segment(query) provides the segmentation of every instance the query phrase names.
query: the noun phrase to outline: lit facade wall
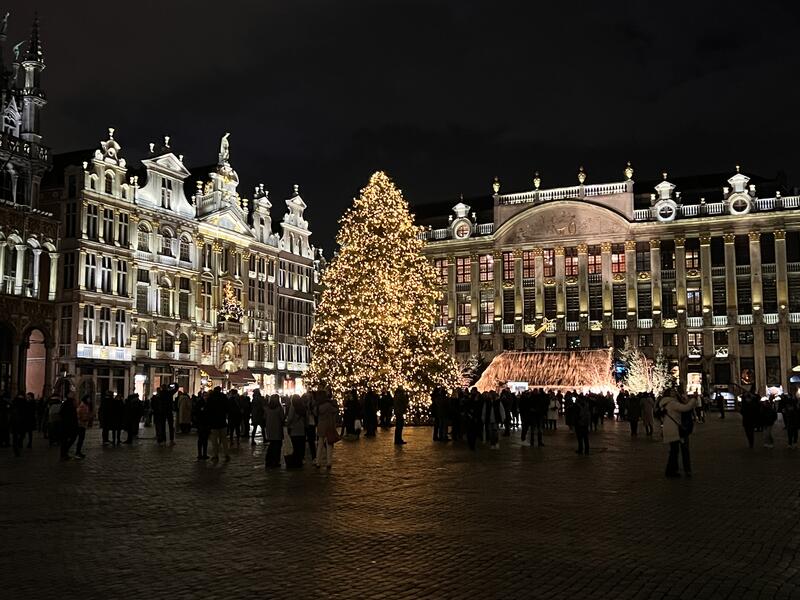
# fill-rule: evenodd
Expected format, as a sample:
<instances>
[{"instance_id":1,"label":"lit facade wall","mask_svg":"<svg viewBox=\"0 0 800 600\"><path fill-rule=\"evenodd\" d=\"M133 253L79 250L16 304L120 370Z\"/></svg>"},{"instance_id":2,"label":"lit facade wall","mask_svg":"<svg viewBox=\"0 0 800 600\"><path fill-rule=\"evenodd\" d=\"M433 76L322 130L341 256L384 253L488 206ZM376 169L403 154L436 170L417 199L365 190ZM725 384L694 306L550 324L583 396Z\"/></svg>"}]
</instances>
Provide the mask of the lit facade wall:
<instances>
[{"instance_id":1,"label":"lit facade wall","mask_svg":"<svg viewBox=\"0 0 800 600\"><path fill-rule=\"evenodd\" d=\"M589 186L579 174L579 186L539 190L503 195L497 182L492 200L493 223L479 223L466 204L456 205L446 227L429 226L423 235L428 241L426 251L440 274L443 296L438 325L453 332L453 353L460 361L477 352L489 358L504 350L591 348L623 345L626 337L652 358L661 350L678 366L683 383L702 382L739 391L752 384L763 393L767 386L787 386L800 349L800 196L760 197L745 175L738 172L722 183L719 201L684 204L675 186L665 179L656 186L647 208L635 209L632 170L626 170L626 181Z\"/></svg>"}]
</instances>

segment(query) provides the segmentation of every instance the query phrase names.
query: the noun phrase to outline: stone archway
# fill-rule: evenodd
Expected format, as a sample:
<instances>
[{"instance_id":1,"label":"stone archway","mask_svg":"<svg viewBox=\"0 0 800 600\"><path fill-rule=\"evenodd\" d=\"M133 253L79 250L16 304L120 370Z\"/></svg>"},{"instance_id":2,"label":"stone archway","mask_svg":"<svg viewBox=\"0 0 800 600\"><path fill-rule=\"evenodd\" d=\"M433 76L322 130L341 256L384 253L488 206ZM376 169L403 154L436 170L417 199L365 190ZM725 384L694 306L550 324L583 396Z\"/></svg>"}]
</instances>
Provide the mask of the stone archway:
<instances>
[{"instance_id":1,"label":"stone archway","mask_svg":"<svg viewBox=\"0 0 800 600\"><path fill-rule=\"evenodd\" d=\"M26 392L33 393L36 397L44 396L47 383L47 351L44 332L37 328L30 330L23 346L25 350L24 363L24 375L23 386Z\"/></svg>"}]
</instances>

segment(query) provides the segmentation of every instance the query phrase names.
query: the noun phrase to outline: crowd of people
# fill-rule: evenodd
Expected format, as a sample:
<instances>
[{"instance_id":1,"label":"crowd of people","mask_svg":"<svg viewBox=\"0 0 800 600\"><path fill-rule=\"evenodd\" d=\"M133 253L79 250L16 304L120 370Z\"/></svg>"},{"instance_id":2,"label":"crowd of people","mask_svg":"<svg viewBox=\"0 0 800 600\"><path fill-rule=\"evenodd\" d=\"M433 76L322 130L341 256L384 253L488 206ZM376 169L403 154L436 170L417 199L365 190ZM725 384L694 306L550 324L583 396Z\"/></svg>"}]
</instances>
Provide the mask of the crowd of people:
<instances>
[{"instance_id":1,"label":"crowd of people","mask_svg":"<svg viewBox=\"0 0 800 600\"><path fill-rule=\"evenodd\" d=\"M394 428L394 444L404 445L403 433L410 397L401 386L394 391L352 390L343 395L341 419L338 406L329 391L321 390L283 398L276 394L267 396L256 390L249 396L234 389L224 392L219 386L190 396L183 388L170 384L161 386L151 398L142 401L136 393L123 398L109 391L102 395L96 411L88 394L76 401L71 393L65 402L55 396L46 402L29 394L10 398L7 394L0 396L0 447L12 446L15 455L32 446L34 432L41 432L52 446L59 446L62 461L74 458L84 458L83 447L87 430L98 420L103 446L133 445L143 426L154 426L158 446L175 445L176 430L183 434L197 431L197 461L230 461L230 449L243 443L254 445L259 437L264 445L265 468L301 468L308 454L314 467L332 467L334 443L343 438L375 437L378 429ZM500 448L500 440L518 429L521 441L543 448L545 430L556 431L561 421L575 436L578 455L590 455L590 432L597 431L607 418L628 423L631 437L638 437L640 422L648 438L659 428L669 449L666 476L679 477L679 457L686 477L692 474L689 441L695 422L704 422L710 406L708 395L693 394L687 397L672 386L658 399L651 393L632 394L621 386L617 394L531 389L513 394L511 390L480 392L476 389L433 390L429 411L433 442L465 442L473 452L481 441L492 450ZM766 449L774 447L774 428L783 425L789 448L797 448L800 411L797 398L786 394L762 398L748 391L741 395L740 412L749 447L754 448L756 431L762 431Z\"/></svg>"}]
</instances>

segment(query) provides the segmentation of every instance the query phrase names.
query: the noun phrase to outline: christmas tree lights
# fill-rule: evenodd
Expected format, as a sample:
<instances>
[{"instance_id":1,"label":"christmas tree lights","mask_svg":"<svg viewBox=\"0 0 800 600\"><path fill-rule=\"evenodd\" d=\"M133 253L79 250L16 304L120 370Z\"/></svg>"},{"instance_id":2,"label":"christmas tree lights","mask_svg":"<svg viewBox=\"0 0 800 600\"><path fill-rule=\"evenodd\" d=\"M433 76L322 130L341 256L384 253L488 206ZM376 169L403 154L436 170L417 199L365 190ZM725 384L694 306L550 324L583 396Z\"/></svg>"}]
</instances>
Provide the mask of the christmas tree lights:
<instances>
[{"instance_id":1,"label":"christmas tree lights","mask_svg":"<svg viewBox=\"0 0 800 600\"><path fill-rule=\"evenodd\" d=\"M230 282L226 282L223 288L222 306L218 315L223 319L229 321L240 321L244 313L241 303L236 296L233 287Z\"/></svg>"},{"instance_id":2,"label":"christmas tree lights","mask_svg":"<svg viewBox=\"0 0 800 600\"><path fill-rule=\"evenodd\" d=\"M312 384L328 386L336 397L341 399L344 392L353 388L363 391L368 387L394 392L398 386L403 386L411 397L413 413L429 405L431 390L439 384L449 388L458 383L457 365L447 351L448 334L435 328L437 304L441 296L434 267L422 254L423 243L402 194L385 173L377 171L341 220L337 240L339 252L329 265L322 278L323 290L309 342L312 354L312 362L306 376Z\"/></svg>"}]
</instances>

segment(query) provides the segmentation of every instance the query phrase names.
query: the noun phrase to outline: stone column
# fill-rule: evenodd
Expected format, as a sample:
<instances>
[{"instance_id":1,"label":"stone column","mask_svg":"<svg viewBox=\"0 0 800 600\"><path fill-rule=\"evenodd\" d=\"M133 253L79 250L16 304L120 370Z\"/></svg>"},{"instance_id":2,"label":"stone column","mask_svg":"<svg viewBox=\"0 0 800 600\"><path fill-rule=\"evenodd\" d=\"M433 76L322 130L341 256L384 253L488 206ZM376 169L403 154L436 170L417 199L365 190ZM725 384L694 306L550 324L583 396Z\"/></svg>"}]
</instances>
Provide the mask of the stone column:
<instances>
[{"instance_id":1,"label":"stone column","mask_svg":"<svg viewBox=\"0 0 800 600\"><path fill-rule=\"evenodd\" d=\"M81 205L81 238L86 240L87 236L87 223L88 217L87 213L88 209L88 203L84 201Z\"/></svg>"},{"instance_id":2,"label":"stone column","mask_svg":"<svg viewBox=\"0 0 800 600\"><path fill-rule=\"evenodd\" d=\"M515 329L516 333L520 333L524 309L523 267L522 262L523 252L520 248L513 251L514 263L514 280L515 302Z\"/></svg>"},{"instance_id":3,"label":"stone column","mask_svg":"<svg viewBox=\"0 0 800 600\"><path fill-rule=\"evenodd\" d=\"M533 249L534 256L535 278L535 315L538 322L544 315L544 287L543 264L543 250L540 246Z\"/></svg>"},{"instance_id":4,"label":"stone column","mask_svg":"<svg viewBox=\"0 0 800 600\"><path fill-rule=\"evenodd\" d=\"M117 261L113 256L111 262L111 293L116 296L118 291L117 288L117 278L118 274Z\"/></svg>"},{"instance_id":5,"label":"stone column","mask_svg":"<svg viewBox=\"0 0 800 600\"><path fill-rule=\"evenodd\" d=\"M457 301L456 286L456 261L455 256L452 255L447 257L448 262L447 283L448 318L448 323L451 333L455 332L454 328L456 320Z\"/></svg>"},{"instance_id":6,"label":"stone column","mask_svg":"<svg viewBox=\"0 0 800 600\"><path fill-rule=\"evenodd\" d=\"M711 320L713 301L712 279L711 260L711 251L710 246L711 240L711 236L707 234L701 234L699 238L700 242L701 287L702 301L702 307L705 324L710 325L712 320Z\"/></svg>"},{"instance_id":7,"label":"stone column","mask_svg":"<svg viewBox=\"0 0 800 600\"><path fill-rule=\"evenodd\" d=\"M675 275L676 297L677 310L679 323L682 321L682 315L685 320L687 295L686 284L686 269L685 246L685 238L681 237L674 238L675 246ZM683 352L687 351L684 347Z\"/></svg>"},{"instance_id":8,"label":"stone column","mask_svg":"<svg viewBox=\"0 0 800 600\"><path fill-rule=\"evenodd\" d=\"M627 315L630 329L630 321L634 320L634 327L639 326L636 321L637 315L637 305L638 301L637 292L636 251L636 240L626 240L624 245L625 251L626 284Z\"/></svg>"},{"instance_id":9,"label":"stone column","mask_svg":"<svg viewBox=\"0 0 800 600\"><path fill-rule=\"evenodd\" d=\"M756 393L761 394L766 389L766 360L763 315L762 274L761 266L760 233L752 230L749 234L749 245L753 326L753 346L755 373Z\"/></svg>"},{"instance_id":10,"label":"stone column","mask_svg":"<svg viewBox=\"0 0 800 600\"><path fill-rule=\"evenodd\" d=\"M725 266L726 288L726 301L728 317L728 326L736 325L736 315L738 311L737 302L736 269L735 248L734 244L735 240L735 235L730 233L723 236L725 245Z\"/></svg>"},{"instance_id":11,"label":"stone column","mask_svg":"<svg viewBox=\"0 0 800 600\"><path fill-rule=\"evenodd\" d=\"M650 239L650 260L651 296L652 308L654 323L654 328L660 324L661 318L662 297L661 280L661 268L660 239Z\"/></svg>"},{"instance_id":12,"label":"stone column","mask_svg":"<svg viewBox=\"0 0 800 600\"><path fill-rule=\"evenodd\" d=\"M504 308L503 297L503 261L502 263L503 253L499 250L493 251L493 270L494 292L494 319L493 321L494 343L495 352L502 351L503 319L503 312Z\"/></svg>"},{"instance_id":13,"label":"stone column","mask_svg":"<svg viewBox=\"0 0 800 600\"><path fill-rule=\"evenodd\" d=\"M15 244L16 254L16 270L14 288L14 295L22 295L23 291L23 282L25 253L28 247L24 244Z\"/></svg>"},{"instance_id":14,"label":"stone column","mask_svg":"<svg viewBox=\"0 0 800 600\"><path fill-rule=\"evenodd\" d=\"M565 248L562 246L555 246L555 269L556 291L556 312L559 323L563 323L566 312L565 285Z\"/></svg>"},{"instance_id":15,"label":"stone column","mask_svg":"<svg viewBox=\"0 0 800 600\"><path fill-rule=\"evenodd\" d=\"M81 249L78 253L78 272L77 274L78 286L80 290L86 290L85 266L86 262L85 254L85 250Z\"/></svg>"},{"instance_id":16,"label":"stone column","mask_svg":"<svg viewBox=\"0 0 800 600\"><path fill-rule=\"evenodd\" d=\"M50 252L50 276L48 294L48 301L54 301L56 298L58 287L58 265L60 254L56 252Z\"/></svg>"},{"instance_id":17,"label":"stone column","mask_svg":"<svg viewBox=\"0 0 800 600\"><path fill-rule=\"evenodd\" d=\"M39 292L40 284L39 280L40 270L40 256L43 250L39 249L32 249L33 257L33 279L32 283L33 291L33 297L37 299L39 298Z\"/></svg>"},{"instance_id":18,"label":"stone column","mask_svg":"<svg viewBox=\"0 0 800 600\"><path fill-rule=\"evenodd\" d=\"M4 279L6 255L6 250L7 242L3 241L0 244L0 293L5 293L4 284Z\"/></svg>"},{"instance_id":19,"label":"stone column","mask_svg":"<svg viewBox=\"0 0 800 600\"><path fill-rule=\"evenodd\" d=\"M588 245L585 243L579 243L577 247L578 257L578 279L579 301L579 332L581 343L581 347L589 347L590 341L589 318L588 268Z\"/></svg>"},{"instance_id":20,"label":"stone column","mask_svg":"<svg viewBox=\"0 0 800 600\"><path fill-rule=\"evenodd\" d=\"M788 320L788 284L785 230L777 230L774 232L775 238L775 250L777 297L779 313L779 348L781 368L781 383L785 390L789 389L789 378L791 374L792 360L790 332L790 328Z\"/></svg>"},{"instance_id":21,"label":"stone column","mask_svg":"<svg viewBox=\"0 0 800 600\"><path fill-rule=\"evenodd\" d=\"M471 254L470 277L470 350L473 355L479 352L479 337L478 333L479 325L480 293L479 255L476 253Z\"/></svg>"},{"instance_id":22,"label":"stone column","mask_svg":"<svg viewBox=\"0 0 800 600\"><path fill-rule=\"evenodd\" d=\"M601 261L602 283L602 292L604 321L610 320L613 314L613 304L612 287L613 281L611 269L611 254L612 244L609 242L603 242L601 245Z\"/></svg>"}]
</instances>

